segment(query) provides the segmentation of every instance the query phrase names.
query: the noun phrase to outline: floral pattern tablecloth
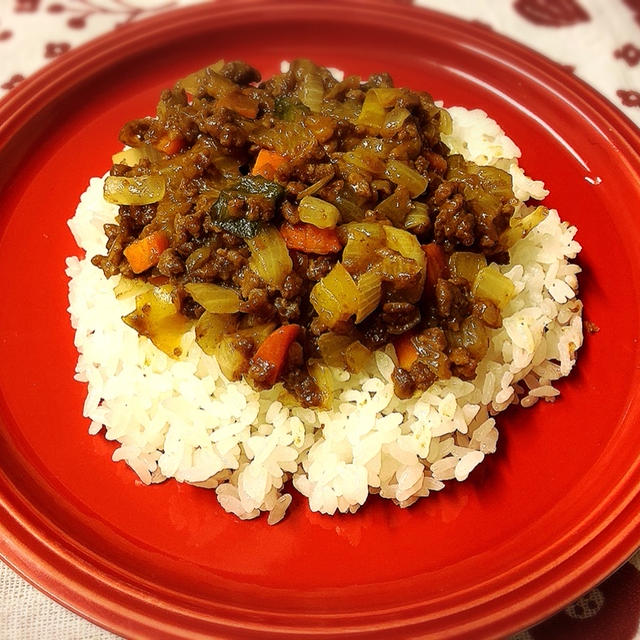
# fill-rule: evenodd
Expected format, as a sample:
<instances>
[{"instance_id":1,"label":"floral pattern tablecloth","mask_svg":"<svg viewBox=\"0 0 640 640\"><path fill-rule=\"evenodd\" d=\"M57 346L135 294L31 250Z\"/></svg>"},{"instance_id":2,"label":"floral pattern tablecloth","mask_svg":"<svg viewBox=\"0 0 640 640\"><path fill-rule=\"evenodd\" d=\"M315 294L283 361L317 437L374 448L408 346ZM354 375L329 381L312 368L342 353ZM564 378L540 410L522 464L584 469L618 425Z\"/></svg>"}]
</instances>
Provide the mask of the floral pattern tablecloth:
<instances>
[{"instance_id":1,"label":"floral pattern tablecloth","mask_svg":"<svg viewBox=\"0 0 640 640\"><path fill-rule=\"evenodd\" d=\"M597 89L640 126L640 0L413 0L415 4L473 20L536 49L561 64ZM124 24L164 11L203 0L0 0L0 98L11 91L31 74L72 48ZM640 616L640 555L639 551L610 578L558 614L530 629L519 632L512 640L568 639L593 640L638 640ZM49 600L0 563L0 639L25 640L106 640L115 636L93 625ZM409 4L412 0L397 0L398 4Z\"/></svg>"}]
</instances>

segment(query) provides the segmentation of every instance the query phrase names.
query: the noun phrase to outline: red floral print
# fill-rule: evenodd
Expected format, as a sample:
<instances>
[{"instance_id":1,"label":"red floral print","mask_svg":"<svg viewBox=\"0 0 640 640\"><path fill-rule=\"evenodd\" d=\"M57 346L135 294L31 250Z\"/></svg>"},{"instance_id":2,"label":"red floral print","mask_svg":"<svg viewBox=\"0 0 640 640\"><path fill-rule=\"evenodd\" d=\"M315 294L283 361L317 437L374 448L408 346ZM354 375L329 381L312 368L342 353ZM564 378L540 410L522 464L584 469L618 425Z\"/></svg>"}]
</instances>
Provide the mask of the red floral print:
<instances>
[{"instance_id":1,"label":"red floral print","mask_svg":"<svg viewBox=\"0 0 640 640\"><path fill-rule=\"evenodd\" d=\"M25 12L29 13L36 12L38 9L40 4L40 0L15 0L15 12L20 13Z\"/></svg>"},{"instance_id":2,"label":"red floral print","mask_svg":"<svg viewBox=\"0 0 640 640\"><path fill-rule=\"evenodd\" d=\"M640 92L635 90L618 90L616 93L621 100L623 105L629 107L640 107Z\"/></svg>"},{"instance_id":3,"label":"red floral print","mask_svg":"<svg viewBox=\"0 0 640 640\"><path fill-rule=\"evenodd\" d=\"M47 43L45 46L45 50L44 57L50 59L56 57L68 51L71 47L70 43L64 42L59 43Z\"/></svg>"},{"instance_id":4,"label":"red floral print","mask_svg":"<svg viewBox=\"0 0 640 640\"><path fill-rule=\"evenodd\" d=\"M631 43L626 43L620 49L615 50L614 55L615 58L622 59L630 66L636 66L640 61L640 48Z\"/></svg>"},{"instance_id":5,"label":"red floral print","mask_svg":"<svg viewBox=\"0 0 640 640\"><path fill-rule=\"evenodd\" d=\"M569 26L583 22L587 22L591 19L589 13L581 6L577 0L517 0L514 4L514 9L523 17L527 20L537 25L553 27L560 27Z\"/></svg>"},{"instance_id":6,"label":"red floral print","mask_svg":"<svg viewBox=\"0 0 640 640\"><path fill-rule=\"evenodd\" d=\"M14 74L11 78L3 83L0 87L6 90L11 90L26 78L21 74Z\"/></svg>"},{"instance_id":7,"label":"red floral print","mask_svg":"<svg viewBox=\"0 0 640 640\"><path fill-rule=\"evenodd\" d=\"M67 21L67 26L73 29L82 29L86 26L89 19L97 15L109 15L122 16L123 20L117 26L122 25L150 14L177 6L177 0L169 0L157 6L146 8L138 7L129 0L112 0L100 4L94 0L67 0L63 2L57 2L48 6L47 11L55 14L66 13L71 14ZM38 1L40 0L17 0L21 2Z\"/></svg>"},{"instance_id":8,"label":"red floral print","mask_svg":"<svg viewBox=\"0 0 640 640\"><path fill-rule=\"evenodd\" d=\"M635 21L640 25L640 0L623 0L624 4L630 9L631 9L635 16Z\"/></svg>"}]
</instances>

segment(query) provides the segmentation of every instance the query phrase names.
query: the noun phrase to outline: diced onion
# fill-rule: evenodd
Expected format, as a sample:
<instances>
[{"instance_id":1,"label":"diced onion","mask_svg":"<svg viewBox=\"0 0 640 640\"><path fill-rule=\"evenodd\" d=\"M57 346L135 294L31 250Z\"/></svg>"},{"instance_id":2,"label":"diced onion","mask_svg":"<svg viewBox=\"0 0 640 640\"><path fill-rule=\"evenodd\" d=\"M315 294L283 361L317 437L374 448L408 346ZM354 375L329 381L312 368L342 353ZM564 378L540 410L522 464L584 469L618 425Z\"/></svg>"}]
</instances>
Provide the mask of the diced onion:
<instances>
[{"instance_id":1,"label":"diced onion","mask_svg":"<svg viewBox=\"0 0 640 640\"><path fill-rule=\"evenodd\" d=\"M200 82L206 75L207 71L218 72L221 70L225 63L224 59L220 59L213 64L190 74L178 81L177 86L183 89L187 92L195 96L198 92Z\"/></svg>"},{"instance_id":2,"label":"diced onion","mask_svg":"<svg viewBox=\"0 0 640 640\"><path fill-rule=\"evenodd\" d=\"M394 105L403 92L403 89L391 87L380 87L371 89L368 93L371 93L375 95L379 102L384 107L390 107Z\"/></svg>"},{"instance_id":3,"label":"diced onion","mask_svg":"<svg viewBox=\"0 0 640 640\"><path fill-rule=\"evenodd\" d=\"M447 110L443 108L439 108L440 122L440 132L445 135L451 135L453 128L453 124L451 116Z\"/></svg>"},{"instance_id":4,"label":"diced onion","mask_svg":"<svg viewBox=\"0 0 640 640\"><path fill-rule=\"evenodd\" d=\"M324 96L324 87L321 77L315 73L307 73L304 77L300 94L300 101L313 112L319 112L321 108Z\"/></svg>"},{"instance_id":5,"label":"diced onion","mask_svg":"<svg viewBox=\"0 0 640 640\"><path fill-rule=\"evenodd\" d=\"M360 372L367 364L371 356L371 351L358 341L353 341L345 351L345 360L347 367L351 372L356 373Z\"/></svg>"},{"instance_id":6,"label":"diced onion","mask_svg":"<svg viewBox=\"0 0 640 640\"><path fill-rule=\"evenodd\" d=\"M384 125L386 115L386 111L379 99L374 90L368 90L365 96L365 99L363 103L362 108L357 120L357 124L378 129Z\"/></svg>"},{"instance_id":7,"label":"diced onion","mask_svg":"<svg viewBox=\"0 0 640 640\"><path fill-rule=\"evenodd\" d=\"M278 230L274 227L268 227L252 238L244 238L251 252L251 256L249 260L249 267L268 284L278 288L282 286L283 281L292 270L293 264L284 240Z\"/></svg>"},{"instance_id":8,"label":"diced onion","mask_svg":"<svg viewBox=\"0 0 640 640\"><path fill-rule=\"evenodd\" d=\"M312 196L304 196L300 202L298 208L298 213L301 221L308 223L320 228L331 228L335 227L340 217L340 212L334 205L319 198Z\"/></svg>"},{"instance_id":9,"label":"diced onion","mask_svg":"<svg viewBox=\"0 0 640 640\"><path fill-rule=\"evenodd\" d=\"M239 311L240 298L237 292L230 288L211 283L186 283L185 288L194 300L208 311L212 313L235 313Z\"/></svg>"},{"instance_id":10,"label":"diced onion","mask_svg":"<svg viewBox=\"0 0 640 640\"><path fill-rule=\"evenodd\" d=\"M485 255L472 252L460 252L451 254L448 262L450 273L454 276L466 279L469 283L473 283L479 271L487 265Z\"/></svg>"},{"instance_id":11,"label":"diced onion","mask_svg":"<svg viewBox=\"0 0 640 640\"><path fill-rule=\"evenodd\" d=\"M176 358L182 355L181 343L182 337L191 324L189 320L179 312L172 295L172 286L154 287L136 296L136 307L134 311L123 317L123 321L142 335L150 339L156 347L172 358Z\"/></svg>"},{"instance_id":12,"label":"diced onion","mask_svg":"<svg viewBox=\"0 0 640 640\"><path fill-rule=\"evenodd\" d=\"M411 114L405 107L395 107L386 115L383 127L383 129L388 132L393 133L397 132L402 126L405 121Z\"/></svg>"},{"instance_id":13,"label":"diced onion","mask_svg":"<svg viewBox=\"0 0 640 640\"><path fill-rule=\"evenodd\" d=\"M344 356L347 348L353 341L353 337L346 335L339 335L330 331L320 335L317 341L318 347L323 360L327 365L342 368L346 365Z\"/></svg>"},{"instance_id":14,"label":"diced onion","mask_svg":"<svg viewBox=\"0 0 640 640\"><path fill-rule=\"evenodd\" d=\"M248 360L241 350L237 348L236 341L237 337L234 335L223 335L215 350L215 356L221 371L226 378L230 381L235 381L240 379L242 375L248 368L249 364Z\"/></svg>"},{"instance_id":15,"label":"diced onion","mask_svg":"<svg viewBox=\"0 0 640 640\"><path fill-rule=\"evenodd\" d=\"M341 263L337 263L330 272L315 285L310 294L310 301L321 320L330 328L334 326L339 322L346 320L357 312L358 306L357 300L358 296L358 289L352 277Z\"/></svg>"},{"instance_id":16,"label":"diced onion","mask_svg":"<svg viewBox=\"0 0 640 640\"><path fill-rule=\"evenodd\" d=\"M396 184L401 185L407 188L413 198L417 197L424 192L428 184L428 180L417 171L399 160L394 159L390 159L387 164L385 174L390 180Z\"/></svg>"},{"instance_id":17,"label":"diced onion","mask_svg":"<svg viewBox=\"0 0 640 640\"><path fill-rule=\"evenodd\" d=\"M384 174L385 168L385 162L376 154L369 150L361 148L357 148L352 151L343 154L343 159L350 164L376 175L380 175Z\"/></svg>"},{"instance_id":18,"label":"diced onion","mask_svg":"<svg viewBox=\"0 0 640 640\"><path fill-rule=\"evenodd\" d=\"M548 209L543 206L538 206L535 210L526 216L516 220L510 228L503 232L500 238L500 243L503 248L510 248L519 240L523 238L534 228L548 216Z\"/></svg>"},{"instance_id":19,"label":"diced onion","mask_svg":"<svg viewBox=\"0 0 640 640\"><path fill-rule=\"evenodd\" d=\"M416 284L412 289L405 294L409 302L417 302L422 295L426 276L426 259L425 254L417 238L414 234L404 230L389 226L384 226L387 242L387 246L397 252L402 256L411 260L415 263L416 268L420 275Z\"/></svg>"},{"instance_id":20,"label":"diced onion","mask_svg":"<svg viewBox=\"0 0 640 640\"><path fill-rule=\"evenodd\" d=\"M129 148L117 153L112 156L112 164L123 164L132 167L137 165L142 159L148 159L153 162L162 159L162 154L151 145L146 144L138 147Z\"/></svg>"},{"instance_id":21,"label":"diced onion","mask_svg":"<svg viewBox=\"0 0 640 640\"><path fill-rule=\"evenodd\" d=\"M312 378L313 378L321 393L323 400L321 404L321 408L327 409L331 408L333 402L334 386L333 376L328 366L314 360L309 366L308 370Z\"/></svg>"},{"instance_id":22,"label":"diced onion","mask_svg":"<svg viewBox=\"0 0 640 640\"><path fill-rule=\"evenodd\" d=\"M405 187L398 186L391 195L386 198L376 206L376 210L380 212L396 225L403 225L406 217L412 208L409 191Z\"/></svg>"},{"instance_id":23,"label":"diced onion","mask_svg":"<svg viewBox=\"0 0 640 640\"><path fill-rule=\"evenodd\" d=\"M200 317L196 323L195 332L196 341L202 350L209 355L214 355L220 341L225 333L230 333L235 331L237 323L236 315L212 313L205 311Z\"/></svg>"},{"instance_id":24,"label":"diced onion","mask_svg":"<svg viewBox=\"0 0 640 640\"><path fill-rule=\"evenodd\" d=\"M419 233L419 229L425 225L429 225L430 221L427 205L425 203L413 201L412 203L412 207L405 219L404 224L405 229L413 230L417 230L416 233Z\"/></svg>"},{"instance_id":25,"label":"diced onion","mask_svg":"<svg viewBox=\"0 0 640 640\"><path fill-rule=\"evenodd\" d=\"M156 175L148 175L144 176L127 177L119 176L109 176L105 179L104 186L104 199L108 202L120 205L143 205L158 202L164 197L165 191L165 182L163 177Z\"/></svg>"},{"instance_id":26,"label":"diced onion","mask_svg":"<svg viewBox=\"0 0 640 640\"><path fill-rule=\"evenodd\" d=\"M502 310L515 294L515 287L511 280L502 274L495 268L488 266L478 272L474 281L472 291L475 297L492 302Z\"/></svg>"}]
</instances>

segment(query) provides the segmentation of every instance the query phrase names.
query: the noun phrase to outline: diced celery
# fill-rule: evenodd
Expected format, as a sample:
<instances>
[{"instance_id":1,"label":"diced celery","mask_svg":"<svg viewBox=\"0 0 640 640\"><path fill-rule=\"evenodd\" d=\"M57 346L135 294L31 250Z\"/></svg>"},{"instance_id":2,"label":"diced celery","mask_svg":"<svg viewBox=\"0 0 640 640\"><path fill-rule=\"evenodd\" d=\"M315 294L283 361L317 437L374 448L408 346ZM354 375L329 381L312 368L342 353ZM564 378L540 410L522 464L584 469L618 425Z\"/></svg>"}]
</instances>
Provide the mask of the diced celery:
<instances>
[{"instance_id":1,"label":"diced celery","mask_svg":"<svg viewBox=\"0 0 640 640\"><path fill-rule=\"evenodd\" d=\"M479 270L474 281L472 290L474 297L492 302L502 310L515 294L515 287L511 280L502 274L495 268L488 266Z\"/></svg>"},{"instance_id":2,"label":"diced celery","mask_svg":"<svg viewBox=\"0 0 640 640\"><path fill-rule=\"evenodd\" d=\"M360 276L357 283L358 297L357 299L358 303L355 322L357 324L361 322L377 308L380 302L382 291L381 287L382 279L380 274L376 269L367 271Z\"/></svg>"}]
</instances>

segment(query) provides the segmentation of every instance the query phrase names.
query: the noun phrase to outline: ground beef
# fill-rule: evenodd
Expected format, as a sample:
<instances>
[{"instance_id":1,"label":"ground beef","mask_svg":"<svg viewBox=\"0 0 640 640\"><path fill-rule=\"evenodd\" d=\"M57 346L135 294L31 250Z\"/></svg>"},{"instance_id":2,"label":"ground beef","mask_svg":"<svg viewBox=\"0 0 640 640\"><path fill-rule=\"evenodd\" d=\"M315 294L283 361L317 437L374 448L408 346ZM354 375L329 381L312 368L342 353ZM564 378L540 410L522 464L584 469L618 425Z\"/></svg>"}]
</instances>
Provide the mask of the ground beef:
<instances>
[{"instance_id":1,"label":"ground beef","mask_svg":"<svg viewBox=\"0 0 640 640\"><path fill-rule=\"evenodd\" d=\"M340 82L308 60L295 60L289 71L262 82L259 71L242 61L214 64L161 93L156 117L143 117L122 126L120 141L140 151L140 160L129 167L124 161L111 166L110 178L138 182L161 177L165 196L146 204L120 204L116 224L105 225L106 253L91 260L109 277L117 274L171 287L182 314L197 320L205 308L189 294L189 283L202 283L232 290L226 308L237 309L225 326L246 362L239 368L257 389L270 385L275 375L303 406L321 406L326 394L309 372L308 358L322 358L317 337L332 331L362 359L370 351L404 341L409 358L392 373L396 395L406 398L451 374L470 379L486 346L488 329L501 326L500 310L490 301L473 298L471 284L448 272L449 256L456 251L473 251L501 261L508 254L500 239L515 209L509 175L494 168L478 167L450 154L439 137L444 115L427 93L394 88L389 74L379 72L364 82L352 75ZM301 327L284 347L284 361L275 366L267 357L253 357L268 331L292 324ZM145 238L162 238L152 263L135 272L130 259ZM302 216L301 201L324 201L324 218ZM280 244L264 244L272 232L280 233ZM342 352L345 367L354 366ZM387 226L398 227L395 235L388 232Z\"/></svg>"}]
</instances>

